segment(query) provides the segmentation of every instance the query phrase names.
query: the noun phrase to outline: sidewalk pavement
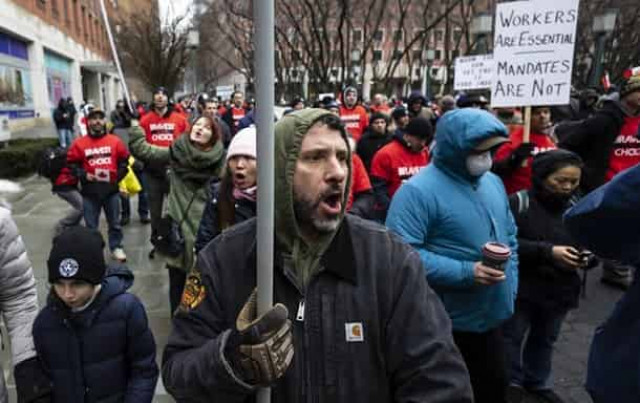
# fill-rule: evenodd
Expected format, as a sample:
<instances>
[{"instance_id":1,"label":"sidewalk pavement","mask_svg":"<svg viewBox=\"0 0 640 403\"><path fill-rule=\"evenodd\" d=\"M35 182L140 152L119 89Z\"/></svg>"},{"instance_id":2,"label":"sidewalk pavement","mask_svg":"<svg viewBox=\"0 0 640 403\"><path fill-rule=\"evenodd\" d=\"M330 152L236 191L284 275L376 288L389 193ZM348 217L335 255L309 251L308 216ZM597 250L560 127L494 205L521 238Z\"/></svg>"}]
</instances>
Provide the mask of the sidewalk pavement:
<instances>
[{"instance_id":1,"label":"sidewalk pavement","mask_svg":"<svg viewBox=\"0 0 640 403\"><path fill-rule=\"evenodd\" d=\"M616 301L623 295L621 291L615 290L599 284L601 269L595 269L589 273L586 298L581 300L580 308L570 313L564 325L556 348L553 365L555 389L569 403L590 403L591 401L583 387L585 380L588 352L592 336L596 326L603 322L612 309ZM145 306L157 345L157 359L159 363L170 329L170 320L168 296L168 277L161 258L148 260L150 227L140 223L136 214L137 208L137 198L133 198L131 223L124 228L125 249L128 259L127 263L134 273L135 281L130 291L140 297ZM54 225L68 208L65 202L50 193L50 184L42 178L33 176L21 182L26 189L21 194L15 195L9 200L13 205L13 214L27 247L37 281L39 300L42 306L45 300L48 289L46 273L46 260L50 249ZM156 391L155 402L162 403L174 401L167 395L160 379ZM7 376L11 367L7 347L0 356ZM106 223L102 218L101 228L106 240ZM13 380L8 382L13 388Z\"/></svg>"}]
</instances>

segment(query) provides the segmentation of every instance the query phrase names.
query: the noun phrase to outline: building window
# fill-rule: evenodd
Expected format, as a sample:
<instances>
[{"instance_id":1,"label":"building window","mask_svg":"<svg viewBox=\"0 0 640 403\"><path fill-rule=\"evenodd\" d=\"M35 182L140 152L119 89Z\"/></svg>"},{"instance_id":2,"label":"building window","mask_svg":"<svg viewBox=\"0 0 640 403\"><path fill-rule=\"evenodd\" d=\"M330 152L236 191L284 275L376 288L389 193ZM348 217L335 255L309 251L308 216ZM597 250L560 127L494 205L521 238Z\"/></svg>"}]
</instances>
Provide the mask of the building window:
<instances>
[{"instance_id":1,"label":"building window","mask_svg":"<svg viewBox=\"0 0 640 403\"><path fill-rule=\"evenodd\" d=\"M85 41L88 41L89 37L87 29L87 19L86 10L84 6L81 6L81 12L82 30L83 34L84 32L84 37Z\"/></svg>"},{"instance_id":2,"label":"building window","mask_svg":"<svg viewBox=\"0 0 640 403\"><path fill-rule=\"evenodd\" d=\"M70 27L71 24L69 12L69 6L68 1L70 0L62 0L63 4L64 17L65 23L67 27Z\"/></svg>"},{"instance_id":3,"label":"building window","mask_svg":"<svg viewBox=\"0 0 640 403\"><path fill-rule=\"evenodd\" d=\"M413 57L414 61L421 61L422 59L422 50L414 50L413 53Z\"/></svg>"},{"instance_id":4,"label":"building window","mask_svg":"<svg viewBox=\"0 0 640 403\"><path fill-rule=\"evenodd\" d=\"M51 9L53 17L57 19L59 17L58 0L50 0L51 2Z\"/></svg>"},{"instance_id":5,"label":"building window","mask_svg":"<svg viewBox=\"0 0 640 403\"><path fill-rule=\"evenodd\" d=\"M438 43L443 41L444 35L444 31L441 29L439 29L435 31L435 41L438 42Z\"/></svg>"},{"instance_id":6,"label":"building window","mask_svg":"<svg viewBox=\"0 0 640 403\"><path fill-rule=\"evenodd\" d=\"M352 36L352 40L355 42L361 42L362 40L362 30L358 29L357 29L353 31Z\"/></svg>"},{"instance_id":7,"label":"building window","mask_svg":"<svg viewBox=\"0 0 640 403\"><path fill-rule=\"evenodd\" d=\"M460 52L459 50L455 50L451 52L452 54L452 60L453 60L460 56Z\"/></svg>"},{"instance_id":8,"label":"building window","mask_svg":"<svg viewBox=\"0 0 640 403\"><path fill-rule=\"evenodd\" d=\"M77 33L80 34L81 32L80 20L78 12L78 1L76 0L72 0L73 18L74 20Z\"/></svg>"},{"instance_id":9,"label":"building window","mask_svg":"<svg viewBox=\"0 0 640 403\"><path fill-rule=\"evenodd\" d=\"M441 60L442 58L442 51L440 50L435 50L434 54L435 58L435 60Z\"/></svg>"},{"instance_id":10,"label":"building window","mask_svg":"<svg viewBox=\"0 0 640 403\"><path fill-rule=\"evenodd\" d=\"M331 71L331 73L332 77L337 78L339 74L339 72L338 68L333 68Z\"/></svg>"},{"instance_id":11,"label":"building window","mask_svg":"<svg viewBox=\"0 0 640 403\"><path fill-rule=\"evenodd\" d=\"M403 30L401 29L398 29L394 30L394 37L393 35L394 41L399 41L403 40Z\"/></svg>"},{"instance_id":12,"label":"building window","mask_svg":"<svg viewBox=\"0 0 640 403\"><path fill-rule=\"evenodd\" d=\"M402 49L395 49L393 53L393 59L396 60L400 60L403 56L404 50Z\"/></svg>"},{"instance_id":13,"label":"building window","mask_svg":"<svg viewBox=\"0 0 640 403\"><path fill-rule=\"evenodd\" d=\"M373 50L372 59L373 62L378 62L382 60L383 52L382 50Z\"/></svg>"},{"instance_id":14,"label":"building window","mask_svg":"<svg viewBox=\"0 0 640 403\"><path fill-rule=\"evenodd\" d=\"M383 41L384 33L385 32L381 29L379 29L375 31L373 35L373 39L376 41Z\"/></svg>"},{"instance_id":15,"label":"building window","mask_svg":"<svg viewBox=\"0 0 640 403\"><path fill-rule=\"evenodd\" d=\"M457 29L452 32L452 36L454 43L458 43L461 39L462 35L462 31L458 29Z\"/></svg>"}]
</instances>

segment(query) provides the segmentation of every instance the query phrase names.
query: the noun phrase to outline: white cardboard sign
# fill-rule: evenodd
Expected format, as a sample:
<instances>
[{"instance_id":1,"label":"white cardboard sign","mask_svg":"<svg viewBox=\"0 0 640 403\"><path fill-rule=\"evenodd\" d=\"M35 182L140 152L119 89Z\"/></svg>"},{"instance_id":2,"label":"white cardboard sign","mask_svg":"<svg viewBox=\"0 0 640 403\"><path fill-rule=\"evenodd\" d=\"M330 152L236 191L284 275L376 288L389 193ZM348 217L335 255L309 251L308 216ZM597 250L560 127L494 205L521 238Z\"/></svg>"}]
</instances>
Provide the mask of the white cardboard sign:
<instances>
[{"instance_id":1,"label":"white cardboard sign","mask_svg":"<svg viewBox=\"0 0 640 403\"><path fill-rule=\"evenodd\" d=\"M494 71L494 66L493 55L489 54L485 55L466 56L456 58L455 63L454 90L461 91L479 89L486 89L491 87Z\"/></svg>"},{"instance_id":2,"label":"white cardboard sign","mask_svg":"<svg viewBox=\"0 0 640 403\"><path fill-rule=\"evenodd\" d=\"M572 67L576 35L576 26L578 15L579 0L532 0L497 4L495 20L494 55L495 69L491 87L493 107L504 107L569 104L570 96Z\"/></svg>"}]
</instances>

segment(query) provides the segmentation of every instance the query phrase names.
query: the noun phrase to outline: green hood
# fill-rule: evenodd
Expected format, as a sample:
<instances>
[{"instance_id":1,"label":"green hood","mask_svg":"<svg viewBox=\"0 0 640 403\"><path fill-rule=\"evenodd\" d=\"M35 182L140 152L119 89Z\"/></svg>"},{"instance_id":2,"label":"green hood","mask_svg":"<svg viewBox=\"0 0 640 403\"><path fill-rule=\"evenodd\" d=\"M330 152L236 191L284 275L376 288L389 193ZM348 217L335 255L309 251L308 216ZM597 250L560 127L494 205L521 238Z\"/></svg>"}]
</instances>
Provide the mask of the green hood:
<instances>
[{"instance_id":1,"label":"green hood","mask_svg":"<svg viewBox=\"0 0 640 403\"><path fill-rule=\"evenodd\" d=\"M290 258L297 275L300 286L304 287L315 273L320 269L320 258L329 245L337 231L324 236L310 244L303 239L297 224L294 210L293 187L293 177L303 138L313 123L324 116L332 113L321 109L307 109L285 115L275 126L275 210L276 236L279 250ZM348 162L349 172L342 205L341 219L344 213L351 183L351 156L349 155ZM346 134L343 133L344 138L348 145Z\"/></svg>"}]
</instances>

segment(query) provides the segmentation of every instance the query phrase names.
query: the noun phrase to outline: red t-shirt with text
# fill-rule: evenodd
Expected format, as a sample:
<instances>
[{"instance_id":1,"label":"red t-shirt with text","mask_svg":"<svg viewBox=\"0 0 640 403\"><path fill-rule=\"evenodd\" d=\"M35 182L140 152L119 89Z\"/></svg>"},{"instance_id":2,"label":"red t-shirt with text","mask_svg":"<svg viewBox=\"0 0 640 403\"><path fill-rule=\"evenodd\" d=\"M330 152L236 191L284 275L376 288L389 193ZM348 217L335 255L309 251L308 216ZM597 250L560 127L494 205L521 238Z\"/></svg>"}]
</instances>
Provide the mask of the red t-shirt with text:
<instances>
[{"instance_id":1,"label":"red t-shirt with text","mask_svg":"<svg viewBox=\"0 0 640 403\"><path fill-rule=\"evenodd\" d=\"M346 129L357 142L362 136L362 135L369 124L369 118L366 110L361 105L357 105L353 108L348 108L344 106L340 106L339 113L341 120L345 126Z\"/></svg>"},{"instance_id":2,"label":"red t-shirt with text","mask_svg":"<svg viewBox=\"0 0 640 403\"><path fill-rule=\"evenodd\" d=\"M502 178L508 195L522 190L527 190L531 188L532 164L533 156L527 159L526 166L520 166L513 170L510 175ZM495 161L501 161L510 157L514 150L520 146L523 142L523 137L524 129L520 126L510 134L510 143L506 143L497 150L495 157ZM530 142L534 144L533 155L558 148L549 136L545 134L532 132L530 135Z\"/></svg>"},{"instance_id":3,"label":"red t-shirt with text","mask_svg":"<svg viewBox=\"0 0 640 403\"><path fill-rule=\"evenodd\" d=\"M405 181L409 179L419 171L423 167L429 163L429 156L427 148L419 153L412 152L406 147L398 141L394 140L375 153L371 165L371 176L385 180L387 184L389 197L391 198L402 184Z\"/></svg>"},{"instance_id":4,"label":"red t-shirt with text","mask_svg":"<svg viewBox=\"0 0 640 403\"><path fill-rule=\"evenodd\" d=\"M640 116L625 116L624 123L618 136L615 140L613 148L610 157L609 168L606 174L606 180L609 181L617 174L640 163L640 141L638 138L640 123Z\"/></svg>"},{"instance_id":5,"label":"red t-shirt with text","mask_svg":"<svg viewBox=\"0 0 640 403\"><path fill-rule=\"evenodd\" d=\"M188 124L186 118L181 114L175 111L164 117L159 115L155 111L151 111L144 116L139 123L145 132L146 141L150 144L162 147L168 147L182 134L188 130Z\"/></svg>"},{"instance_id":6,"label":"red t-shirt with text","mask_svg":"<svg viewBox=\"0 0 640 403\"><path fill-rule=\"evenodd\" d=\"M110 134L97 138L86 136L77 138L72 144L67 153L67 162L70 164L81 164L83 170L89 175L95 176L96 182L104 182L113 184L117 183L118 162L129 158L129 153L124 144L118 136Z\"/></svg>"}]
</instances>

